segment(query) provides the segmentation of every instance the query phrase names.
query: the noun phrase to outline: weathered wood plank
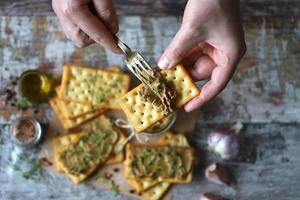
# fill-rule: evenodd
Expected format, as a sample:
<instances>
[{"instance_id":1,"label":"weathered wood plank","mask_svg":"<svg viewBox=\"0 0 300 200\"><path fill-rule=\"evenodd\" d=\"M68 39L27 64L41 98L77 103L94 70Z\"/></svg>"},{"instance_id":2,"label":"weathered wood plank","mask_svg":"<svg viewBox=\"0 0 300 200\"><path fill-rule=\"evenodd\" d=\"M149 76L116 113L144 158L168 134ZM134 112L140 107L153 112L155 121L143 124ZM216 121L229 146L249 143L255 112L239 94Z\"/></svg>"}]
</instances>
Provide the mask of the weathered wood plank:
<instances>
[{"instance_id":1,"label":"weathered wood plank","mask_svg":"<svg viewBox=\"0 0 300 200\"><path fill-rule=\"evenodd\" d=\"M186 3L186 0L176 0L178 1L170 0L145 0L141 1L135 0L115 0L114 2L117 9L120 15L128 15L151 16L176 16L181 15ZM300 12L300 2L296 0L267 0L265 1L261 0L241 0L241 11L244 18L247 19L256 16L262 17L271 16L290 17L299 16ZM38 1L34 0L22 0L24 1L16 0L2 0L0 3L0 15L5 16L45 16L54 15L53 11L51 7L51 0L42 0Z\"/></svg>"},{"instance_id":2,"label":"weathered wood plank","mask_svg":"<svg viewBox=\"0 0 300 200\"><path fill-rule=\"evenodd\" d=\"M179 185L173 189L173 199L180 200L198 200L201 192L213 191L231 199L244 200L262 199L267 200L273 200L276 194L276 199L293 200L297 199L300 195L299 185L300 183L300 157L299 159L300 149L299 143L300 137L300 124L277 124L273 123L269 124L245 124L245 129L241 131L242 147L241 153L235 161L228 162L224 162L236 180L236 185L229 188L218 186L205 180L203 173L205 167L219 158L206 151L199 151L197 155L200 161L206 158L206 162L199 165L196 169L194 181L192 184L183 184ZM16 172L12 171L11 166L14 163L19 152L12 144L8 137L9 133L9 126L0 125L0 132L0 199L54 199L101 199L105 200L116 199L129 199L124 196L114 197L111 192L93 188L86 185L76 186L67 179L58 175L46 173L44 178L39 181L27 181L21 178ZM205 141L208 134L211 130L217 127L227 126L227 124L214 124L198 124L193 134L190 138L194 146L198 147ZM29 151L28 153L36 154L36 151Z\"/></svg>"},{"instance_id":3,"label":"weathered wood plank","mask_svg":"<svg viewBox=\"0 0 300 200\"><path fill-rule=\"evenodd\" d=\"M233 121L258 122L299 122L300 78L300 48L299 44L300 38L300 17L295 17L291 19L275 18L269 17L249 21L244 24L248 49L247 53L239 67L238 71L224 92L213 101L201 109L199 121L216 122L220 121L227 122ZM72 42L66 39L62 32L57 17L0 17L0 42L1 46L0 53L1 85L3 86L10 75L17 75L28 68L38 68L53 73L59 73L64 63L71 63L92 66L104 66L116 64L123 66L124 64L121 56L113 54L98 45L93 45L83 49L75 48ZM120 22L120 37L134 49L141 51L151 63L155 64L161 53L171 40L180 25L180 19L176 17L163 17L159 18L149 17L121 17Z\"/></svg>"}]
</instances>

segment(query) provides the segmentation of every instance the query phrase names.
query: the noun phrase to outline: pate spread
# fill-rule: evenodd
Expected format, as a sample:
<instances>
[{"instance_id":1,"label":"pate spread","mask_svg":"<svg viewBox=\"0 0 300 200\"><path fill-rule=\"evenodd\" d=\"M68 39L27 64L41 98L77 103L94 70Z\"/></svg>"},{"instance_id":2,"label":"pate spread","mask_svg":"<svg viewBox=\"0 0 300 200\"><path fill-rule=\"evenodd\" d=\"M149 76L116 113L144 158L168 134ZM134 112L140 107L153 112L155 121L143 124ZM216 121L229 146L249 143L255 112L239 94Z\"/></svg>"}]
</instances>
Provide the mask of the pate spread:
<instances>
[{"instance_id":1,"label":"pate spread","mask_svg":"<svg viewBox=\"0 0 300 200\"><path fill-rule=\"evenodd\" d=\"M189 172L191 167L191 163L186 160L188 156L186 156L186 152L182 149L169 146L166 146L158 148L148 148L144 146L142 147L135 147L132 152L133 156L131 164L131 168L132 172L137 178L150 177L154 179L158 177L167 178L175 178L182 179L186 178Z\"/></svg>"},{"instance_id":2,"label":"pate spread","mask_svg":"<svg viewBox=\"0 0 300 200\"><path fill-rule=\"evenodd\" d=\"M140 94L144 99L145 101L149 101L160 108L164 112L165 116L175 111L175 107L174 102L176 95L175 90L173 90L168 86L166 81L164 78L157 69L153 69L150 73L152 74L148 75L150 74L144 73L141 77L141 74L139 78L143 80L144 83L146 83L146 88L145 86L143 90L141 90Z\"/></svg>"},{"instance_id":3,"label":"pate spread","mask_svg":"<svg viewBox=\"0 0 300 200\"><path fill-rule=\"evenodd\" d=\"M105 158L111 153L113 146L110 140L110 133L105 131L100 131L96 132L90 132L84 135L74 144L60 154L60 158L62 162L67 169L70 174L77 175L87 172L90 168L98 164L100 160Z\"/></svg>"},{"instance_id":4,"label":"pate spread","mask_svg":"<svg viewBox=\"0 0 300 200\"><path fill-rule=\"evenodd\" d=\"M114 129L113 125L109 119L102 115L99 119L93 122L84 130L83 134L76 142L72 144L64 151L59 154L59 158L68 173L76 176L88 173L92 170L96 168L99 164L105 162L109 157L113 149L114 145L118 138L118 133Z\"/></svg>"}]
</instances>

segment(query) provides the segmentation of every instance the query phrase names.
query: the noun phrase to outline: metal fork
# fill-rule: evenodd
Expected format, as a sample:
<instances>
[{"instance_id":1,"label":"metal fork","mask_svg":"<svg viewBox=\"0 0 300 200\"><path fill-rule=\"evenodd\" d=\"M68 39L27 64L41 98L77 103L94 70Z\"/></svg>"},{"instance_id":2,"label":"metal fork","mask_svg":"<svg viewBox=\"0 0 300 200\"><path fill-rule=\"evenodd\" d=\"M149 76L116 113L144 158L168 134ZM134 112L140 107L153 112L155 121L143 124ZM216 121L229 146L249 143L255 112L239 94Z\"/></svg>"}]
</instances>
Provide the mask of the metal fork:
<instances>
[{"instance_id":1,"label":"metal fork","mask_svg":"<svg viewBox=\"0 0 300 200\"><path fill-rule=\"evenodd\" d=\"M132 51L128 46L119 39L118 40L118 45L124 53L125 55L125 61L126 65L133 74L141 81L147 86L151 89L151 84L150 86L151 80L153 80L159 76L160 76L160 73L155 73L155 72L148 63L143 57L140 53Z\"/></svg>"},{"instance_id":2,"label":"metal fork","mask_svg":"<svg viewBox=\"0 0 300 200\"><path fill-rule=\"evenodd\" d=\"M147 88L151 91L160 99L162 104L164 108L170 112L174 111L171 104L173 103L168 100L168 99L172 99L172 91L168 90L166 84L163 80L162 82L163 77L160 72L155 69L151 68L151 67L139 52L134 52L124 43L119 39L118 40L118 45L124 53L125 55L125 62L127 66L130 70L140 81L144 83ZM152 83L156 80L156 82L158 79L161 85L157 85L153 87ZM164 88L162 85L165 85ZM160 90L157 88L161 88Z\"/></svg>"}]
</instances>

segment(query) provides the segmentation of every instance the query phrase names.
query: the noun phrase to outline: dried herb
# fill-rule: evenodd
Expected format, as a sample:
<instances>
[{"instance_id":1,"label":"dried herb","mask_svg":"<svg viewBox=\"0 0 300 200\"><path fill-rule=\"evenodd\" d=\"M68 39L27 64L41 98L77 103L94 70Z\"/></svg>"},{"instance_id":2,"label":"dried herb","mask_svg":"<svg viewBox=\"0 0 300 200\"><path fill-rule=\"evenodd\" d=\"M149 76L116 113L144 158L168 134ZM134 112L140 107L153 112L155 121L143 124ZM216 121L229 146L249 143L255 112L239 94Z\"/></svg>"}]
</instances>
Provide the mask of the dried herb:
<instances>
[{"instance_id":1,"label":"dried herb","mask_svg":"<svg viewBox=\"0 0 300 200\"><path fill-rule=\"evenodd\" d=\"M40 161L40 160L35 161L30 159L27 155L21 155L16 163L11 166L14 171L19 172L21 176L25 179L39 180L42 176L42 167L41 169L42 164ZM21 165L27 165L27 167L26 168L21 167Z\"/></svg>"},{"instance_id":2,"label":"dried herb","mask_svg":"<svg viewBox=\"0 0 300 200\"><path fill-rule=\"evenodd\" d=\"M131 165L132 169L132 173L137 177L143 177L147 176L148 177L155 178L158 176L169 178L173 177L182 178L186 177L187 173L188 173L185 168L186 166L183 165L184 160L184 156L183 152L177 151L177 149L170 147L163 147L165 148L156 149L142 148L136 149L133 158Z\"/></svg>"},{"instance_id":3,"label":"dried herb","mask_svg":"<svg viewBox=\"0 0 300 200\"><path fill-rule=\"evenodd\" d=\"M13 164L12 167L13 170L16 171L21 171L21 169L17 164Z\"/></svg>"},{"instance_id":4,"label":"dried herb","mask_svg":"<svg viewBox=\"0 0 300 200\"><path fill-rule=\"evenodd\" d=\"M120 193L119 188L119 186L115 184L113 184L111 188L111 189L115 196L119 194Z\"/></svg>"},{"instance_id":5,"label":"dried herb","mask_svg":"<svg viewBox=\"0 0 300 200\"><path fill-rule=\"evenodd\" d=\"M96 179L102 183L108 185L113 193L114 193L115 196L119 194L120 193L119 188L119 186L117 184L116 185L114 181L109 178L102 176L97 176Z\"/></svg>"},{"instance_id":6,"label":"dried herb","mask_svg":"<svg viewBox=\"0 0 300 200\"><path fill-rule=\"evenodd\" d=\"M106 101L106 97L105 94L101 94L101 95L95 97L96 99L96 103L101 103Z\"/></svg>"},{"instance_id":7,"label":"dried herb","mask_svg":"<svg viewBox=\"0 0 300 200\"><path fill-rule=\"evenodd\" d=\"M17 108L20 109L26 109L34 107L34 106L28 99L24 98L19 98L21 99L17 99L16 104Z\"/></svg>"},{"instance_id":8,"label":"dried herb","mask_svg":"<svg viewBox=\"0 0 300 200\"><path fill-rule=\"evenodd\" d=\"M113 127L115 126L115 123L116 119L112 118L109 119L110 123L110 126Z\"/></svg>"},{"instance_id":9,"label":"dried herb","mask_svg":"<svg viewBox=\"0 0 300 200\"><path fill-rule=\"evenodd\" d=\"M97 163L98 163L102 156L108 154L111 144L108 142L112 134L104 131L98 131L96 132L92 131L87 134L81 137L78 142L77 142L68 149L64 151L60 154L60 158L71 174L75 175L79 175L80 173L84 173Z\"/></svg>"}]
</instances>

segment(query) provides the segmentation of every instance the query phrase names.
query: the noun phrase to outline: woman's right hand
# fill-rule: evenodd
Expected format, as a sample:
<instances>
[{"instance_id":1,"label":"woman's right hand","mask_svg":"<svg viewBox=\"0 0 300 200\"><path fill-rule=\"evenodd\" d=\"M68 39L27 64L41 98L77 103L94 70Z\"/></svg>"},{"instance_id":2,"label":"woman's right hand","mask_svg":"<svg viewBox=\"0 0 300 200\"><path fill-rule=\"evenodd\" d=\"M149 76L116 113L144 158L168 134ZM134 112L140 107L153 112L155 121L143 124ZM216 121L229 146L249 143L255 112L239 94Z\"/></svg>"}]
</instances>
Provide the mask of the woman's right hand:
<instances>
[{"instance_id":1,"label":"woman's right hand","mask_svg":"<svg viewBox=\"0 0 300 200\"><path fill-rule=\"evenodd\" d=\"M121 53L121 51L118 47L114 36L118 31L119 27L116 12L113 5L112 0L52 0L52 4L54 11L58 17L63 28L65 35L74 42L77 47L83 47L95 42L107 48L116 53Z\"/></svg>"}]
</instances>

